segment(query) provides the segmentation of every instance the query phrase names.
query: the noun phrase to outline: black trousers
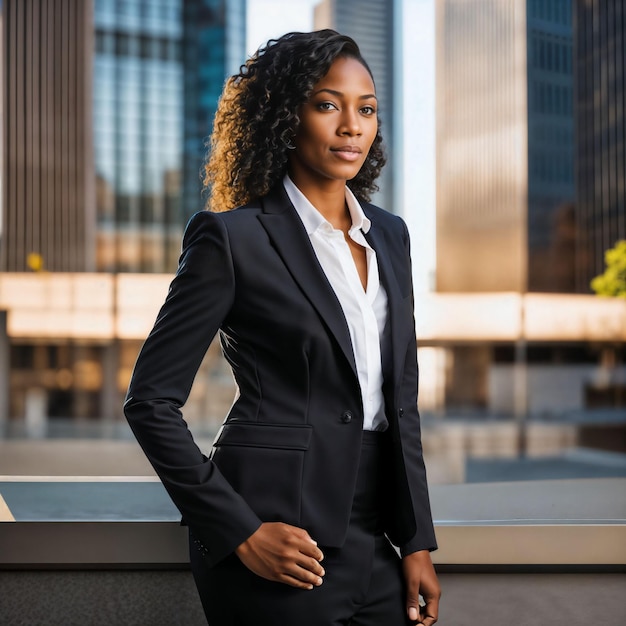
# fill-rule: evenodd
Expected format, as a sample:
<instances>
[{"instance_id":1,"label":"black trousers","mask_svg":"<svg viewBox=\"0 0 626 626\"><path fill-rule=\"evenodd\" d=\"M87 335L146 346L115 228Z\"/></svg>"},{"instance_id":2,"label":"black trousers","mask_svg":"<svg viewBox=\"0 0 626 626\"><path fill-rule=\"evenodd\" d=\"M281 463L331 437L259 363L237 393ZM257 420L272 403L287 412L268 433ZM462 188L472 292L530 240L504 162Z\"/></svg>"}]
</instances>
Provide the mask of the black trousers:
<instances>
[{"instance_id":1,"label":"black trousers","mask_svg":"<svg viewBox=\"0 0 626 626\"><path fill-rule=\"evenodd\" d=\"M323 584L311 590L302 590L261 578L246 568L234 553L209 569L191 540L190 553L192 570L209 626L401 626L409 624L405 608L405 590L400 558L382 532L382 517L384 505L385 434L364 431L361 459L350 524L345 544L340 548L321 548L325 556L322 563L326 573Z\"/></svg>"}]
</instances>

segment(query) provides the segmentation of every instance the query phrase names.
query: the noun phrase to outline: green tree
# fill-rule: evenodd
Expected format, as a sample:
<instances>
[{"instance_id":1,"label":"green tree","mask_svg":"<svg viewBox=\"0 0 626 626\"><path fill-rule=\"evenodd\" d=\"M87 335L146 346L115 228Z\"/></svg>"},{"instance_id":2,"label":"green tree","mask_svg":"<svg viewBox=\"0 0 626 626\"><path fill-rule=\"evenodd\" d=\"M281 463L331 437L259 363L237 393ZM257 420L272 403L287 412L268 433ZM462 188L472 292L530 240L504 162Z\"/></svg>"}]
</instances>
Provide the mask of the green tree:
<instances>
[{"instance_id":1,"label":"green tree","mask_svg":"<svg viewBox=\"0 0 626 626\"><path fill-rule=\"evenodd\" d=\"M592 289L597 295L618 297L626 299L626 240L621 240L616 243L614 247L609 249L605 253L606 268L604 273L592 279L590 285Z\"/></svg>"}]
</instances>

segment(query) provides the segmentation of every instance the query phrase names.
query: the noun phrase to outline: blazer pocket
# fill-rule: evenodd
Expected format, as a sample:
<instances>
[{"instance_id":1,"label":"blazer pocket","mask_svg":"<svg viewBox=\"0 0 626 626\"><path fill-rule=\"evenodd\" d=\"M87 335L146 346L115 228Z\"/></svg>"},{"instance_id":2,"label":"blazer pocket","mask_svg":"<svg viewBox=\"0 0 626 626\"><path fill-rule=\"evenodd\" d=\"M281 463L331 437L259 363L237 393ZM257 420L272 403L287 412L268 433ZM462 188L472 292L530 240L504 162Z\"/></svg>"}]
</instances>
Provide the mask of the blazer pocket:
<instances>
[{"instance_id":1,"label":"blazer pocket","mask_svg":"<svg viewBox=\"0 0 626 626\"><path fill-rule=\"evenodd\" d=\"M214 447L227 446L243 446L282 449L306 450L309 446L313 428L309 425L292 425L237 421L227 423L223 425L214 442Z\"/></svg>"},{"instance_id":2,"label":"blazer pocket","mask_svg":"<svg viewBox=\"0 0 626 626\"><path fill-rule=\"evenodd\" d=\"M312 427L307 425L296 426L243 422L231 422L223 426L214 443L212 460L231 485L244 499L262 521L280 521L294 525L300 525L301 496L305 453L309 446L312 434Z\"/></svg>"}]
</instances>

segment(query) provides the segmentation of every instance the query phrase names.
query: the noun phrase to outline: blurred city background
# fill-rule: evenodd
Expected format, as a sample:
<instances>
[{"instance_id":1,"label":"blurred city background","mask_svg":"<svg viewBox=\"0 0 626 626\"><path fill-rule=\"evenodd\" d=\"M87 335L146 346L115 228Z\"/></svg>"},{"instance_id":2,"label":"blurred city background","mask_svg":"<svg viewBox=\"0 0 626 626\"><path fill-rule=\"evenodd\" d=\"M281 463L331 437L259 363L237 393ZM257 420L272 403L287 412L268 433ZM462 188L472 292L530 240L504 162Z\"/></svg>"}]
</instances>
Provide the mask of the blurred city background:
<instances>
[{"instance_id":1,"label":"blurred city background","mask_svg":"<svg viewBox=\"0 0 626 626\"><path fill-rule=\"evenodd\" d=\"M0 0L1 151L0 312L0 475L144 475L153 473L126 425L121 407L136 355L153 322L176 267L184 224L206 202L199 177L218 97L226 77L268 39L288 31L332 27L355 38L374 71L389 159L375 202L406 219L412 238L424 448L432 483L626 476L626 243L626 162L626 10L619 0ZM202 364L183 414L202 447L207 450L236 393L229 369L215 342Z\"/></svg>"}]
</instances>

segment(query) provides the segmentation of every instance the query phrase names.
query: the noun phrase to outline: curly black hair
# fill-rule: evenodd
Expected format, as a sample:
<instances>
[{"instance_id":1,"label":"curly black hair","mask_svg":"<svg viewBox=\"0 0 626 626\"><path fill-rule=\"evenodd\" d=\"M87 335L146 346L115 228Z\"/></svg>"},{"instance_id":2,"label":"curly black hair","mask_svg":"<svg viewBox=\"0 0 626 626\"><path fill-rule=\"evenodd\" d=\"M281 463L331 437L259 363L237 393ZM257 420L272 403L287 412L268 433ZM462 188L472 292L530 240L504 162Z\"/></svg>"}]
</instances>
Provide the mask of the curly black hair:
<instances>
[{"instance_id":1,"label":"curly black hair","mask_svg":"<svg viewBox=\"0 0 626 626\"><path fill-rule=\"evenodd\" d=\"M357 59L372 74L355 41L330 29L306 33L292 32L269 42L258 50L240 69L239 73L227 80L219 102L209 146L204 176L205 187L210 189L208 208L214 211L230 210L268 193L282 178L287 170L288 146L295 135L299 120L297 110L309 97L315 84L324 77L336 59L344 57ZM367 201L378 188L375 182L386 160L383 148L379 122L379 129L365 162L355 178L347 183L357 198Z\"/></svg>"}]
</instances>

